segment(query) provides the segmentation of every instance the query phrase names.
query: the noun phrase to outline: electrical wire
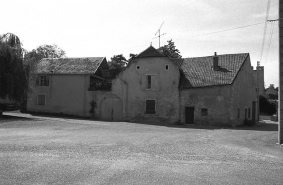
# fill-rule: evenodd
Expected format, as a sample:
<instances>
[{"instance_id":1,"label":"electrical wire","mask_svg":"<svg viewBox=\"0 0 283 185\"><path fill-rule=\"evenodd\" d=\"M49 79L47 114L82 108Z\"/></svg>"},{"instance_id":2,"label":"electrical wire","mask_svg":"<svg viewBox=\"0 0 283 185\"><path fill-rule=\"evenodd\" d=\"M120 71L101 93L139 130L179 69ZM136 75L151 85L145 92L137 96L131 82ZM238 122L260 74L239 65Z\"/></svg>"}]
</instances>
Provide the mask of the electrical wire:
<instances>
[{"instance_id":1,"label":"electrical wire","mask_svg":"<svg viewBox=\"0 0 283 185\"><path fill-rule=\"evenodd\" d=\"M269 14L270 6L270 4L271 0L268 0L267 7L266 11L265 24L264 30L262 43L260 55L260 60L259 61L263 60L262 59L263 52L265 43L265 39L267 26L267 22Z\"/></svg>"},{"instance_id":2,"label":"electrical wire","mask_svg":"<svg viewBox=\"0 0 283 185\"><path fill-rule=\"evenodd\" d=\"M274 22L270 23L272 24L271 27L272 27L271 30L269 39L267 51L266 55L265 62L267 62L268 57L271 44L272 40L273 33L274 27Z\"/></svg>"},{"instance_id":3,"label":"electrical wire","mask_svg":"<svg viewBox=\"0 0 283 185\"><path fill-rule=\"evenodd\" d=\"M212 32L204 34L192 36L193 37L197 37L201 36L214 34L228 31L239 29L253 26L265 23L266 22L261 22L259 23L258 23L247 25L242 26L228 29L218 31L214 32Z\"/></svg>"}]
</instances>

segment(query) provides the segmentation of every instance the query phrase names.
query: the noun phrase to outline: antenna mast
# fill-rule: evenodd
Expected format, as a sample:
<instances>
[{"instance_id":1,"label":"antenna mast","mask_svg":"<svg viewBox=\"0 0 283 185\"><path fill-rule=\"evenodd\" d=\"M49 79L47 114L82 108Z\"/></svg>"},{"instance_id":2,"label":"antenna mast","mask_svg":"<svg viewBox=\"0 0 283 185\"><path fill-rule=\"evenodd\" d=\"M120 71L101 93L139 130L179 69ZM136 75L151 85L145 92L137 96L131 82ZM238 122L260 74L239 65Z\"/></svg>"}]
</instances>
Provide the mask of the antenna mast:
<instances>
[{"instance_id":1,"label":"antenna mast","mask_svg":"<svg viewBox=\"0 0 283 185\"><path fill-rule=\"evenodd\" d=\"M153 38L154 39L158 37L159 39L159 49L160 47L160 37L166 34L167 33L164 33L160 35L160 31L162 26L163 26L164 22L163 20L163 22L155 34L156 36L157 34L159 35Z\"/></svg>"}]
</instances>

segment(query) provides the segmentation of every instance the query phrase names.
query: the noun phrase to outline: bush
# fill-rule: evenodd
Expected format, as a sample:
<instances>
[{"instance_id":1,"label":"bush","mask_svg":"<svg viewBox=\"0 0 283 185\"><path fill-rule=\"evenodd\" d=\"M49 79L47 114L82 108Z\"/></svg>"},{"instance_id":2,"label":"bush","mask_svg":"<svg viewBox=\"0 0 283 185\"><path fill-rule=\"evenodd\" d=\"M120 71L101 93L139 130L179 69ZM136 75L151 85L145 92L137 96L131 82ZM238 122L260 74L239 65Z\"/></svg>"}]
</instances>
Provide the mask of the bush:
<instances>
[{"instance_id":1,"label":"bush","mask_svg":"<svg viewBox=\"0 0 283 185\"><path fill-rule=\"evenodd\" d=\"M251 127L255 125L255 122L251 121L253 120L244 119L243 125Z\"/></svg>"},{"instance_id":2,"label":"bush","mask_svg":"<svg viewBox=\"0 0 283 185\"><path fill-rule=\"evenodd\" d=\"M270 101L264 96L260 95L259 98L260 113L264 113L270 115L276 114L277 109L276 108L276 103L274 101Z\"/></svg>"}]
</instances>

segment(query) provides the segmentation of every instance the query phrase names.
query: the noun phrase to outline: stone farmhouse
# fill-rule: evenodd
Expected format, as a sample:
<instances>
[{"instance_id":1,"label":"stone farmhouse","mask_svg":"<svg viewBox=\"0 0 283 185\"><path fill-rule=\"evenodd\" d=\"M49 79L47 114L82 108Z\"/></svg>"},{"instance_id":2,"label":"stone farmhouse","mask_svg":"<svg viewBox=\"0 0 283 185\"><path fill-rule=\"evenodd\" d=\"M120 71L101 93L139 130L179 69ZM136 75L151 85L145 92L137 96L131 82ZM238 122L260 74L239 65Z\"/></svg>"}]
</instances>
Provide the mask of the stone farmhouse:
<instances>
[{"instance_id":1,"label":"stone farmhouse","mask_svg":"<svg viewBox=\"0 0 283 185\"><path fill-rule=\"evenodd\" d=\"M110 76L106 59L102 57L94 58L82 58L42 59L39 63L37 69L37 79L34 83L34 92L29 96L27 108L29 112L37 112L60 113L88 117L94 117L100 120L117 121L148 122L165 122L173 124L181 124L218 125L234 126L242 124L245 118L254 122L258 121L256 86L250 61L250 57L248 53L220 55L214 54L213 56L178 59L169 59L154 48L150 46L129 63L125 69L116 77L110 81Z\"/></svg>"},{"instance_id":2,"label":"stone farmhouse","mask_svg":"<svg viewBox=\"0 0 283 185\"><path fill-rule=\"evenodd\" d=\"M33 84L33 92L29 94L27 105L27 112L33 112L52 113L88 117L93 116L90 112L91 108L91 102L100 96L111 90L111 86L107 79L109 79L109 67L105 57L92 57L90 58L65 58L53 59L45 58L40 61L37 66L36 73L37 75L35 80L30 82Z\"/></svg>"}]
</instances>

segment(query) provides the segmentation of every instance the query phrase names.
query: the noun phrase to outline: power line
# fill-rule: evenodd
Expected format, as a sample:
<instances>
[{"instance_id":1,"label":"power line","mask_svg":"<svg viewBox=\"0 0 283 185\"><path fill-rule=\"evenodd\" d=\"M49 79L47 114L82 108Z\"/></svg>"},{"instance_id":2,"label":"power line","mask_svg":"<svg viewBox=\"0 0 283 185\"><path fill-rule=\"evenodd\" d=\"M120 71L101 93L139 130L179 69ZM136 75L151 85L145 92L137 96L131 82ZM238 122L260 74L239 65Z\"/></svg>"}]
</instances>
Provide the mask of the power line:
<instances>
[{"instance_id":1,"label":"power line","mask_svg":"<svg viewBox=\"0 0 283 185\"><path fill-rule=\"evenodd\" d=\"M259 23L258 23L247 25L242 26L228 29L218 31L214 32L212 32L205 34L197 35L191 37L196 37L208 35L219 33L223 32L230 31L243 28L249 27L265 23L266 22L261 22Z\"/></svg>"},{"instance_id":2,"label":"power line","mask_svg":"<svg viewBox=\"0 0 283 185\"><path fill-rule=\"evenodd\" d=\"M265 21L265 25L264 30L262 43L260 55L260 60L258 61L261 61L263 53L265 41L266 31L267 27L267 23L269 14L270 4L270 0L268 0L266 14Z\"/></svg>"},{"instance_id":3,"label":"power line","mask_svg":"<svg viewBox=\"0 0 283 185\"><path fill-rule=\"evenodd\" d=\"M271 23L272 25L271 31L268 44L267 54L266 52L266 58L265 62L267 62L268 57L269 53L269 50L271 45L273 33L274 27L274 22Z\"/></svg>"}]
</instances>

